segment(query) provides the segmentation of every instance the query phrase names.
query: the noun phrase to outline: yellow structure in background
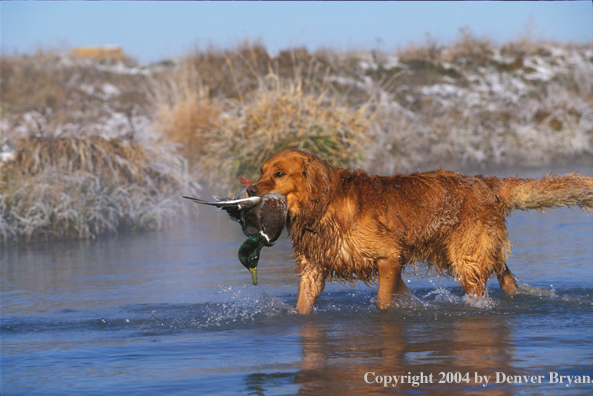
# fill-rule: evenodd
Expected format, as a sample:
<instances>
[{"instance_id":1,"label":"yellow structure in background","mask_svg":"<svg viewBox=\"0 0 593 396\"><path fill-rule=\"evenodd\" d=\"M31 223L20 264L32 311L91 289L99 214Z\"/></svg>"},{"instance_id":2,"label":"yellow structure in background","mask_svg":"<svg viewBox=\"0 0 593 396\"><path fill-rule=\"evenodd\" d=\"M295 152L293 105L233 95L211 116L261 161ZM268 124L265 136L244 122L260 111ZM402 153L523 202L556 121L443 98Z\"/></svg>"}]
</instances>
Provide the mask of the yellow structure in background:
<instances>
[{"instance_id":1,"label":"yellow structure in background","mask_svg":"<svg viewBox=\"0 0 593 396\"><path fill-rule=\"evenodd\" d=\"M90 58L104 60L123 60L127 58L124 53L122 47L118 46L102 46L100 47L84 47L72 48L70 51L70 55L85 58Z\"/></svg>"}]
</instances>

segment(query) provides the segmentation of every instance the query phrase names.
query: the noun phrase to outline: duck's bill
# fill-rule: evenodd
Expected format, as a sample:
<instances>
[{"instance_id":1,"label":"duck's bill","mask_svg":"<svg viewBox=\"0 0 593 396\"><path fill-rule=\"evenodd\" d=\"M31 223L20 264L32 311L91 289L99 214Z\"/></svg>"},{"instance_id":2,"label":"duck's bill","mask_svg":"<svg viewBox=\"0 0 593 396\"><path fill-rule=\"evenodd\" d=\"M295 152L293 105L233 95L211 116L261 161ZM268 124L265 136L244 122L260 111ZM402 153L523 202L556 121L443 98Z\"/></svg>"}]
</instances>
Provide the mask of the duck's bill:
<instances>
[{"instance_id":1,"label":"duck's bill","mask_svg":"<svg viewBox=\"0 0 593 396\"><path fill-rule=\"evenodd\" d=\"M258 281L257 274L257 267L253 268L249 268L249 270L251 274L254 286L255 284L256 286Z\"/></svg>"},{"instance_id":2,"label":"duck's bill","mask_svg":"<svg viewBox=\"0 0 593 396\"><path fill-rule=\"evenodd\" d=\"M201 204L215 206L222 209L236 208L239 209L248 209L252 207L256 206L261 202L262 198L256 196L238 199L222 199L215 201L207 201L200 199L192 197L186 196L181 197Z\"/></svg>"}]
</instances>

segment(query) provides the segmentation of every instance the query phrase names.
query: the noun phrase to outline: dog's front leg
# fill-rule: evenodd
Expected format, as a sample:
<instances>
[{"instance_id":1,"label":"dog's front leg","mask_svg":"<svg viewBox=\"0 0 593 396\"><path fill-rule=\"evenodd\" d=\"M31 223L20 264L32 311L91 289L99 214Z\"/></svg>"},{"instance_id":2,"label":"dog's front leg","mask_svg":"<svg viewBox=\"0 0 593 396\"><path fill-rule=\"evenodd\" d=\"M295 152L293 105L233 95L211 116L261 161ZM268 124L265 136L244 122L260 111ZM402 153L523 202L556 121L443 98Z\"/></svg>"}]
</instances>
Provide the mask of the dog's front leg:
<instances>
[{"instance_id":1,"label":"dog's front leg","mask_svg":"<svg viewBox=\"0 0 593 396\"><path fill-rule=\"evenodd\" d=\"M299 291L296 309L302 314L309 314L317 300L324 289L325 283L325 277L321 271L307 263L301 272L301 277L299 283Z\"/></svg>"},{"instance_id":2,"label":"dog's front leg","mask_svg":"<svg viewBox=\"0 0 593 396\"><path fill-rule=\"evenodd\" d=\"M379 276L379 284L376 304L379 309L384 310L390 307L392 304L394 297L399 294L411 293L411 292L401 277L403 267L400 262L385 259L378 262Z\"/></svg>"}]
</instances>

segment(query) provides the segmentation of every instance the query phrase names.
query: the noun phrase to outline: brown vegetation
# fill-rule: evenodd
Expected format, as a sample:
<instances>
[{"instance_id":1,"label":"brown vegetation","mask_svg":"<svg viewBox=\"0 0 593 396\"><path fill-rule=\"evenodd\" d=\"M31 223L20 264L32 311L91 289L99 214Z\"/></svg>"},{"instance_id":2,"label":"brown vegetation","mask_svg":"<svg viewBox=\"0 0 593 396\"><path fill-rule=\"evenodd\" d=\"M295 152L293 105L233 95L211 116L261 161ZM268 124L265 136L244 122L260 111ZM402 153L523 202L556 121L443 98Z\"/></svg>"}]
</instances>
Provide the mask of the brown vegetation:
<instances>
[{"instance_id":1,"label":"brown vegetation","mask_svg":"<svg viewBox=\"0 0 593 396\"><path fill-rule=\"evenodd\" d=\"M352 108L340 103L322 93L318 94L304 91L301 80L293 83L281 81L272 75L269 84L262 85L251 100L242 109L242 114L219 130L214 132L207 147L207 151L199 164L199 169L207 181L214 184L227 178L238 181L240 176L256 177L259 172L259 164L279 150L287 148L305 149L322 156L332 162L341 166L357 166L364 162L365 147L370 143L369 132L371 117L366 107ZM231 187L238 187L238 183Z\"/></svg>"}]
</instances>

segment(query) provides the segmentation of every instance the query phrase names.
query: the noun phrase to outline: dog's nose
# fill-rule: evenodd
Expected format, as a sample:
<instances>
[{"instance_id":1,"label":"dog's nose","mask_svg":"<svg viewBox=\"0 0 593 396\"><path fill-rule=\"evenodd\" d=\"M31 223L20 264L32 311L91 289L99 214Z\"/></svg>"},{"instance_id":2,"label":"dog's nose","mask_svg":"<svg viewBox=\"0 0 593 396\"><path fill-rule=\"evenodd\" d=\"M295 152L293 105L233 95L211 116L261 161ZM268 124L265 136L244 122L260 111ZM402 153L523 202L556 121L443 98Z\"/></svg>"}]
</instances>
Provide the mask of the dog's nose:
<instances>
[{"instance_id":1,"label":"dog's nose","mask_svg":"<svg viewBox=\"0 0 593 396\"><path fill-rule=\"evenodd\" d=\"M249 187L248 187L246 191L248 196L250 197L252 196L256 196L258 192L258 190L257 186L253 185Z\"/></svg>"}]
</instances>

